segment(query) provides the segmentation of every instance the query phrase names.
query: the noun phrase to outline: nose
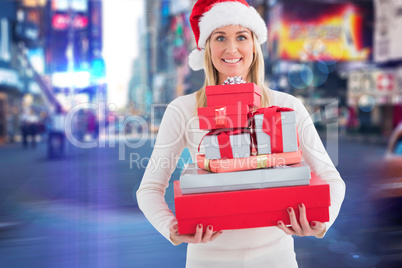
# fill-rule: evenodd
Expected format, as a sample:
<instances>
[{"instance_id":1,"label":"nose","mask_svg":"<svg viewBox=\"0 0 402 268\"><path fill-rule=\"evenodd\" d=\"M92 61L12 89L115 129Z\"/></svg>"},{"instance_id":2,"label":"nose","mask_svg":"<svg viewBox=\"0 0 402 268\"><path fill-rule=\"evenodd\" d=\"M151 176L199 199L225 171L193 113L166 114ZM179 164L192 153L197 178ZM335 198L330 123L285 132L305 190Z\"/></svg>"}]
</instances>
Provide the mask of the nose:
<instances>
[{"instance_id":1,"label":"nose","mask_svg":"<svg viewBox=\"0 0 402 268\"><path fill-rule=\"evenodd\" d=\"M227 54L235 54L237 51L237 44L235 40L229 40L231 41L227 42L226 51Z\"/></svg>"}]
</instances>

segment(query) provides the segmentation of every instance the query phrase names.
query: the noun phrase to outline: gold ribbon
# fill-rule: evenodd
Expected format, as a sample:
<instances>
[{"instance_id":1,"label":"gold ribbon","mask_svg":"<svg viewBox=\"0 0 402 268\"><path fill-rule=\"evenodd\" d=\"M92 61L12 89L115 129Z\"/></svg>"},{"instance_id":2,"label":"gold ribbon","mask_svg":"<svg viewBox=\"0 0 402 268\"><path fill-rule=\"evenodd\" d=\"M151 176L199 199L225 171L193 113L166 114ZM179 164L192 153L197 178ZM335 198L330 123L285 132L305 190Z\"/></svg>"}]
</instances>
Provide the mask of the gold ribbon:
<instances>
[{"instance_id":1,"label":"gold ribbon","mask_svg":"<svg viewBox=\"0 0 402 268\"><path fill-rule=\"evenodd\" d=\"M258 155L256 156L257 160L257 168L263 168L267 167L267 163L268 159L267 155Z\"/></svg>"},{"instance_id":2,"label":"gold ribbon","mask_svg":"<svg viewBox=\"0 0 402 268\"><path fill-rule=\"evenodd\" d=\"M210 167L209 169L209 164L210 160L205 158L204 161L204 169L205 169L210 172L211 172Z\"/></svg>"}]
</instances>

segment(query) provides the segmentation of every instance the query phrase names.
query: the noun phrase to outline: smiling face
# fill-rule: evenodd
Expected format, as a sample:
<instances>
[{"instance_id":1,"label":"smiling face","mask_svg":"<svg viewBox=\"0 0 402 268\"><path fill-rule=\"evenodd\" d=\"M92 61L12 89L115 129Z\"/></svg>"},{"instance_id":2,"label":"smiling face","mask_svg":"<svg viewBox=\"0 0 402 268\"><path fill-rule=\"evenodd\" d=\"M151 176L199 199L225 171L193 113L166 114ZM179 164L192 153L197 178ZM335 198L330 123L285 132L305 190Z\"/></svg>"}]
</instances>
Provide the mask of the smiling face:
<instances>
[{"instance_id":1,"label":"smiling face","mask_svg":"<svg viewBox=\"0 0 402 268\"><path fill-rule=\"evenodd\" d=\"M211 35L210 40L210 46L212 62L219 74L219 85L223 84L227 77L242 76L246 82L250 66L253 60L253 54L254 46L252 34L250 30L242 26L230 25L216 29Z\"/></svg>"}]
</instances>

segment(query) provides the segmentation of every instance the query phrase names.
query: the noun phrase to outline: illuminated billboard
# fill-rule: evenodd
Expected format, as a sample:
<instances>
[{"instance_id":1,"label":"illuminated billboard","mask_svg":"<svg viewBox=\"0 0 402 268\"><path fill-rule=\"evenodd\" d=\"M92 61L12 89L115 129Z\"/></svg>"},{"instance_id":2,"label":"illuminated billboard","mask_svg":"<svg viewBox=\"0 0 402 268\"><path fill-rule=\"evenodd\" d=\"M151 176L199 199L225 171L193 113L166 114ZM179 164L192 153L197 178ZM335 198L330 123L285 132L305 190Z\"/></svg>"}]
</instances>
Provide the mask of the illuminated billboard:
<instances>
[{"instance_id":1,"label":"illuminated billboard","mask_svg":"<svg viewBox=\"0 0 402 268\"><path fill-rule=\"evenodd\" d=\"M88 0L52 0L51 3L51 7L52 11L63 11L67 12L71 8L73 11L78 12L82 12L84 13L88 12Z\"/></svg>"},{"instance_id":2,"label":"illuminated billboard","mask_svg":"<svg viewBox=\"0 0 402 268\"><path fill-rule=\"evenodd\" d=\"M371 56L371 44L365 29L365 18L372 13L372 8L366 7L358 7L352 4L336 4L314 3L284 3L275 6L271 9L269 23L269 43L270 55L275 58L283 60L304 61L324 61L328 60L343 61L361 61L368 60Z\"/></svg>"},{"instance_id":3,"label":"illuminated billboard","mask_svg":"<svg viewBox=\"0 0 402 268\"><path fill-rule=\"evenodd\" d=\"M355 105L363 100L371 99L379 104L393 104L402 103L402 91L400 88L401 78L398 76L402 74L402 69L380 69L360 71L354 71L349 73L347 87L348 105Z\"/></svg>"}]
</instances>

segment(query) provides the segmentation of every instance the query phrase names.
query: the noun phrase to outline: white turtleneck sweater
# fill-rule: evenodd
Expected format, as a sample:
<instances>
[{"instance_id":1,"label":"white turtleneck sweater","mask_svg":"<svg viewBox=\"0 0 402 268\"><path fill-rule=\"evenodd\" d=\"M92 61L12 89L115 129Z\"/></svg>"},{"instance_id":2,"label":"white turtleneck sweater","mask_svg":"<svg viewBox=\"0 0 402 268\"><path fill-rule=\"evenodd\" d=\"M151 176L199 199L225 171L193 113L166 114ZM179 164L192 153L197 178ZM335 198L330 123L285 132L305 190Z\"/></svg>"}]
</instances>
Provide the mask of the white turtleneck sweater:
<instances>
[{"instance_id":1,"label":"white turtleneck sweater","mask_svg":"<svg viewBox=\"0 0 402 268\"><path fill-rule=\"evenodd\" d=\"M194 162L200 141L206 132L199 129L198 120L196 113L196 97L194 93L176 99L169 104L163 117L152 155L137 193L138 205L152 225L166 238L170 241L169 227L175 222L175 216L166 204L164 196L172 173L184 148L188 148ZM284 267L288 268L297 267L294 249L293 237L286 234L277 227L258 228L235 230L226 230L213 242L197 244L188 244L186 266L191 268L196 267L250 267L254 268L261 267ZM330 221L326 223L327 231L334 222L339 212L345 193L345 185L339 174L328 155L315 128L310 116L301 102L291 95L275 91L269 91L270 104L282 107L288 107L294 109L296 113L296 122L303 158L310 167L312 172L318 175L330 185L331 204L330 208Z\"/></svg>"}]
</instances>

